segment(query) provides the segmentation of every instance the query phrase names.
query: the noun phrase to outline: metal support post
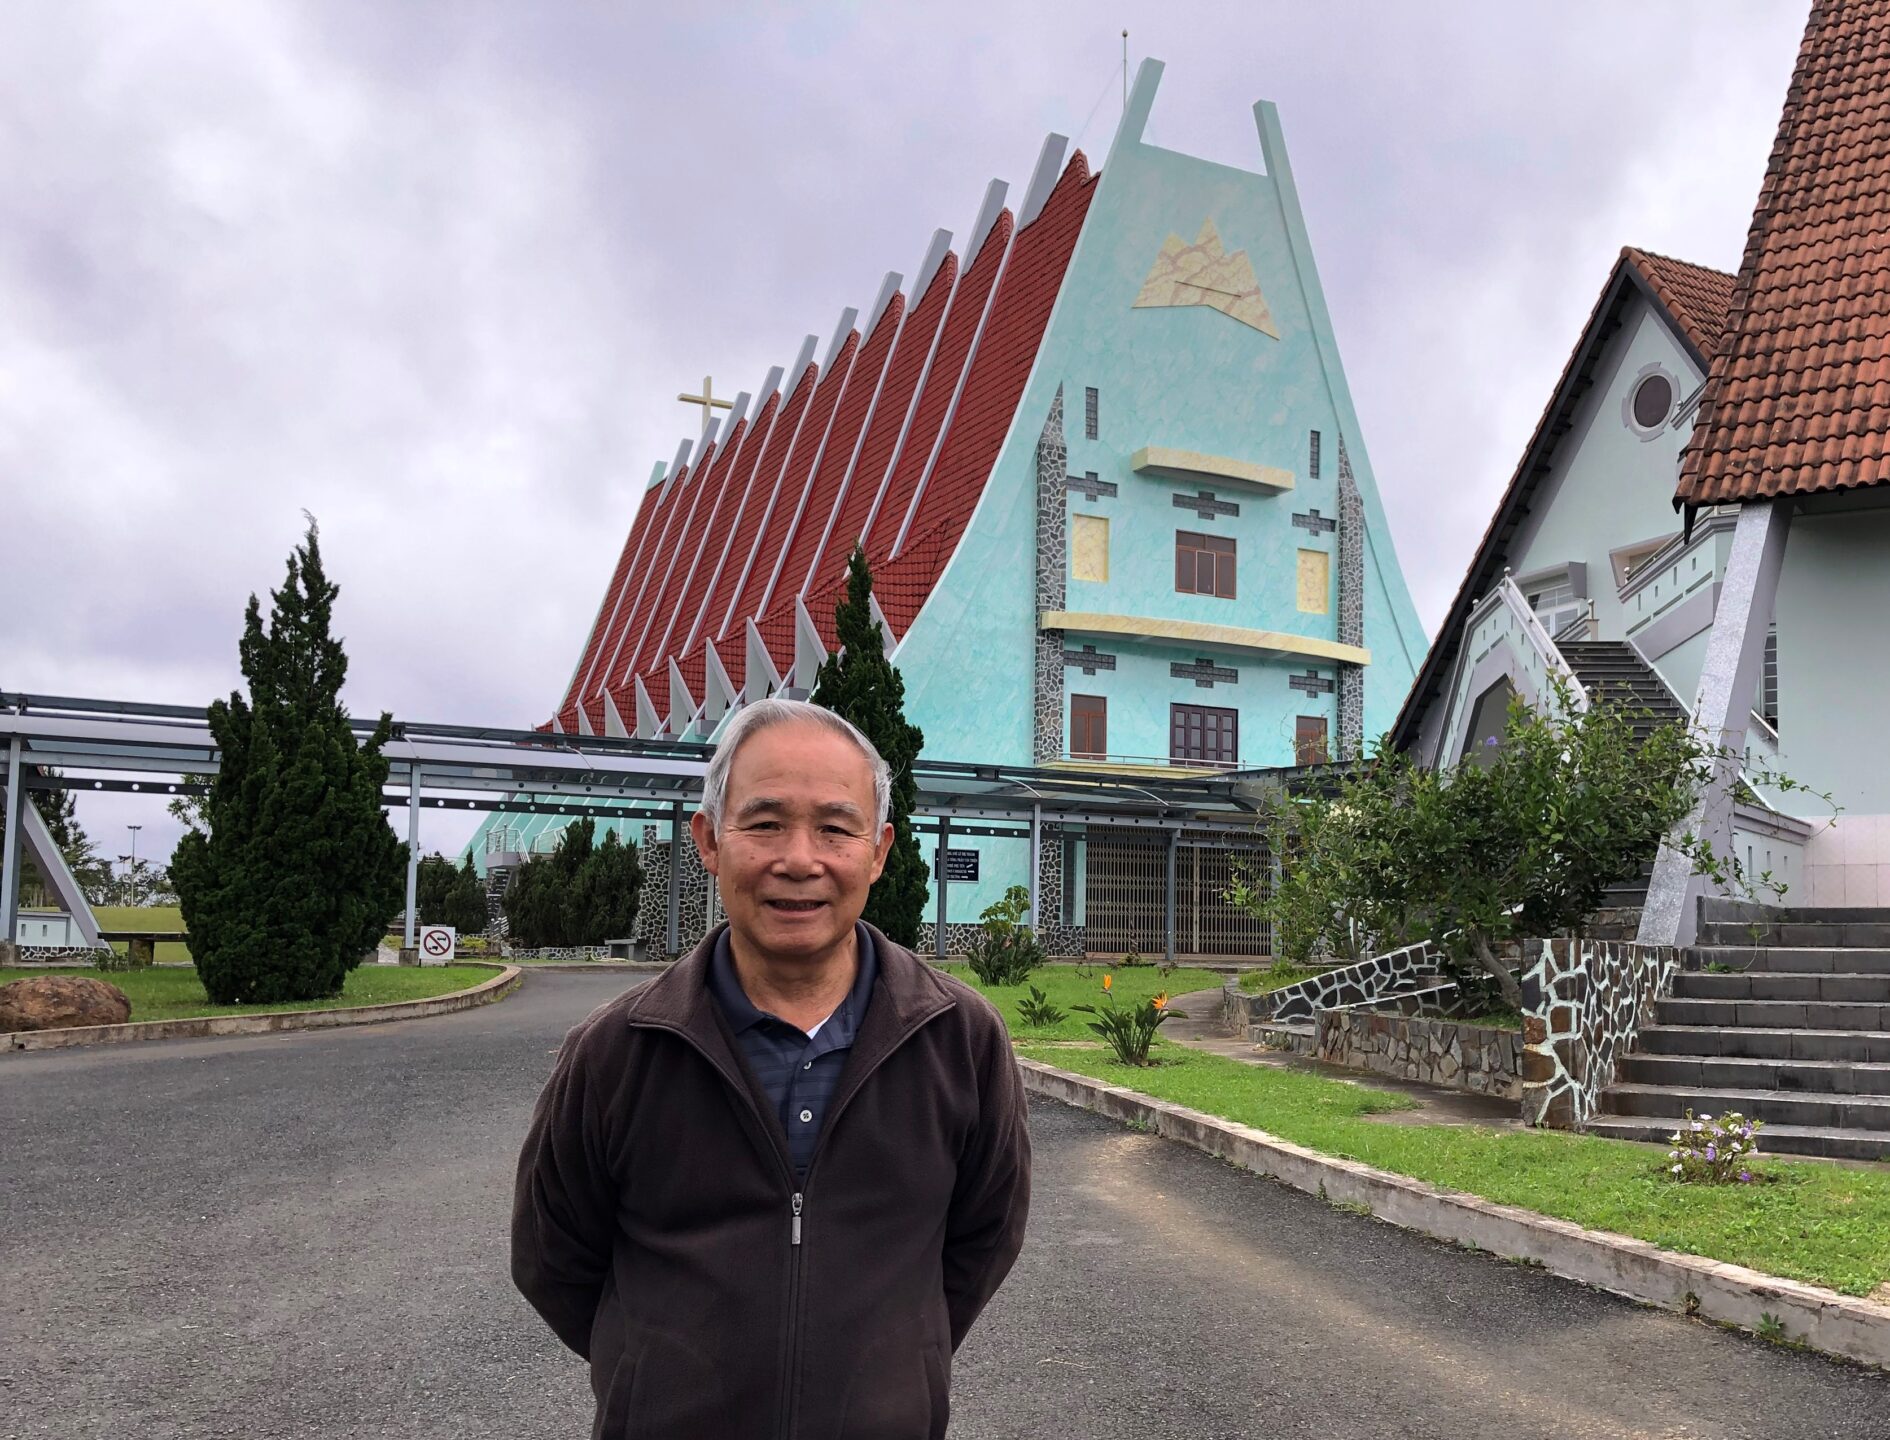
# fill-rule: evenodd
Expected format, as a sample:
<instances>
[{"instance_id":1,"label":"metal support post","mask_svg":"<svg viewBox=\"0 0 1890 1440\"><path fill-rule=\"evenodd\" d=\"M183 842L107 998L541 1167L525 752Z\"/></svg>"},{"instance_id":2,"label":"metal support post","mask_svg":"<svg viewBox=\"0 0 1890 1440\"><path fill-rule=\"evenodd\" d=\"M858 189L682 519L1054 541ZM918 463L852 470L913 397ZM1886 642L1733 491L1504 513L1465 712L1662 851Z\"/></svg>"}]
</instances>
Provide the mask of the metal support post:
<instances>
[{"instance_id":1,"label":"metal support post","mask_svg":"<svg viewBox=\"0 0 1890 1440\"><path fill-rule=\"evenodd\" d=\"M23 810L24 794L21 738L15 737L10 744L7 758L3 845L0 849L0 952L10 956L17 937L17 929L24 818Z\"/></svg>"},{"instance_id":2,"label":"metal support post","mask_svg":"<svg viewBox=\"0 0 1890 1440\"><path fill-rule=\"evenodd\" d=\"M672 959L680 955L680 876L682 861L682 847L685 841L686 828L684 823L682 802L678 801L672 804L671 819L672 830L667 881L667 904L665 937L666 953Z\"/></svg>"},{"instance_id":3,"label":"metal support post","mask_svg":"<svg viewBox=\"0 0 1890 1440\"><path fill-rule=\"evenodd\" d=\"M419 863L419 823L421 788L421 768L410 764L409 775L406 899L403 939L403 959L417 948L417 882Z\"/></svg>"},{"instance_id":4,"label":"metal support post","mask_svg":"<svg viewBox=\"0 0 1890 1440\"><path fill-rule=\"evenodd\" d=\"M1167 832L1165 875L1165 957L1168 964L1173 966L1176 956L1176 902L1178 831L1171 829Z\"/></svg>"},{"instance_id":5,"label":"metal support post","mask_svg":"<svg viewBox=\"0 0 1890 1440\"><path fill-rule=\"evenodd\" d=\"M946 959L947 893L947 853L950 829L950 815L940 815L939 820L939 835L937 851L936 883L938 888L935 926L935 957L941 965Z\"/></svg>"},{"instance_id":6,"label":"metal support post","mask_svg":"<svg viewBox=\"0 0 1890 1440\"><path fill-rule=\"evenodd\" d=\"M1040 804L1033 804L1031 816L1029 890L1029 923L1033 930L1042 931L1039 919L1041 854L1042 840L1042 816Z\"/></svg>"}]
</instances>

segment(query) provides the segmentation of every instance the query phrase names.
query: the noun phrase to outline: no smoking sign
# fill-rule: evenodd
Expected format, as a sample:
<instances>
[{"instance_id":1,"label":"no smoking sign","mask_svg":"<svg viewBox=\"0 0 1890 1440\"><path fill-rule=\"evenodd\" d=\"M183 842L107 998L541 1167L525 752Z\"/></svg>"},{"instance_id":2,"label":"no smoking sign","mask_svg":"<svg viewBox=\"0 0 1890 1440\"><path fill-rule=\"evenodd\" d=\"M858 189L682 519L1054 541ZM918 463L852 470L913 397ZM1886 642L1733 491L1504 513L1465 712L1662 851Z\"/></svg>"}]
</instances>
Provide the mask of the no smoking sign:
<instances>
[{"instance_id":1,"label":"no smoking sign","mask_svg":"<svg viewBox=\"0 0 1890 1440\"><path fill-rule=\"evenodd\" d=\"M419 935L419 949L423 963L447 963L453 958L456 944L456 931L453 927L441 926L427 926L421 928Z\"/></svg>"}]
</instances>

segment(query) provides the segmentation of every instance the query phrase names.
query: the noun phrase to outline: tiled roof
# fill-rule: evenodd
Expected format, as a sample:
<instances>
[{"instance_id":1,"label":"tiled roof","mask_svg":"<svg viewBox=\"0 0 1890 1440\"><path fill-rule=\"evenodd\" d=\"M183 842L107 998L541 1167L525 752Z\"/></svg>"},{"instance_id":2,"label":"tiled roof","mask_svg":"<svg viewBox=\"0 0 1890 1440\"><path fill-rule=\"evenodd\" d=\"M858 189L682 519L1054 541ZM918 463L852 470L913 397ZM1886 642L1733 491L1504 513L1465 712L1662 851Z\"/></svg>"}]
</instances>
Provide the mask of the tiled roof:
<instances>
[{"instance_id":1,"label":"tiled roof","mask_svg":"<svg viewBox=\"0 0 1890 1440\"><path fill-rule=\"evenodd\" d=\"M1533 506L1538 489L1551 472L1555 447L1570 428L1566 418L1593 383L1595 369L1612 329L1610 321L1637 291L1635 276L1692 342L1704 361L1710 358L1720 330L1709 318L1714 295L1730 293L1732 276L1630 247L1624 247L1577 340L1471 561L1444 622L1422 665L1391 732L1394 745L1404 749L1414 741L1426 708L1452 670L1470 611L1502 577L1514 535Z\"/></svg>"},{"instance_id":2,"label":"tiled roof","mask_svg":"<svg viewBox=\"0 0 1890 1440\"><path fill-rule=\"evenodd\" d=\"M1623 256L1633 264L1700 353L1709 362L1717 350L1726 324L1736 278L1727 273L1632 247L1624 247Z\"/></svg>"},{"instance_id":3,"label":"tiled roof","mask_svg":"<svg viewBox=\"0 0 1890 1440\"><path fill-rule=\"evenodd\" d=\"M659 714L667 714L672 658L698 704L705 682L704 646L709 643L738 684L746 668L746 623L752 618L779 672L793 665L796 600L805 604L827 643L850 552L863 539L874 568L875 591L896 633L903 634L951 558L1008 433L1095 186L1085 159L1076 151L1033 222L1019 231L1009 210L999 212L967 269L948 252L916 298L894 293L866 336L848 333L827 372L809 364L783 404L778 393L647 494L632 525L558 716L561 728L602 730L606 693L625 724L635 725L638 676Z\"/></svg>"},{"instance_id":4,"label":"tiled roof","mask_svg":"<svg viewBox=\"0 0 1890 1440\"><path fill-rule=\"evenodd\" d=\"M1685 453L1675 502L1686 507L1890 484L1890 173L1890 0L1819 0L1812 8L1752 222L1725 335L1715 358L1699 421Z\"/></svg>"}]
</instances>

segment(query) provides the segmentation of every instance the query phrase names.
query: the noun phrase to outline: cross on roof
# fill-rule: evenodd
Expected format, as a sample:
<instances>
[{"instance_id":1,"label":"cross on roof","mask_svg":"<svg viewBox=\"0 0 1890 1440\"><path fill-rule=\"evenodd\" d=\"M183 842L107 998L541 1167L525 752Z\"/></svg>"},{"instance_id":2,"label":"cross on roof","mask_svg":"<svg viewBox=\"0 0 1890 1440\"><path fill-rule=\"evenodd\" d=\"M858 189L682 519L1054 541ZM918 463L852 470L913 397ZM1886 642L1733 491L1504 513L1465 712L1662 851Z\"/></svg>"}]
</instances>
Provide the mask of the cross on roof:
<instances>
[{"instance_id":1,"label":"cross on roof","mask_svg":"<svg viewBox=\"0 0 1890 1440\"><path fill-rule=\"evenodd\" d=\"M713 409L732 410L732 401L716 398L713 393L711 378L705 375L703 380L701 393L696 395L682 393L677 396L679 402L700 405L702 409L702 429L705 433L710 423Z\"/></svg>"}]
</instances>

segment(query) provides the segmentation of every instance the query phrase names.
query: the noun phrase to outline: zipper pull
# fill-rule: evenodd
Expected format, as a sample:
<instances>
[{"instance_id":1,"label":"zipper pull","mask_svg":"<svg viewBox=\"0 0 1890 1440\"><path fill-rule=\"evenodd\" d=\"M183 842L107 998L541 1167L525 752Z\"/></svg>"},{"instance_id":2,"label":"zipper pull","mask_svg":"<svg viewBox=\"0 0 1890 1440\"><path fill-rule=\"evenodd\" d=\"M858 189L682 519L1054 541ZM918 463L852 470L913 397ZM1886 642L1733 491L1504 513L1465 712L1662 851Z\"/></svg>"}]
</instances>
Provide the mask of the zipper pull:
<instances>
[{"instance_id":1,"label":"zipper pull","mask_svg":"<svg viewBox=\"0 0 1890 1440\"><path fill-rule=\"evenodd\" d=\"M795 1192L792 1199L791 1245L798 1246L802 1243L801 1235L803 1204L803 1195Z\"/></svg>"}]
</instances>

